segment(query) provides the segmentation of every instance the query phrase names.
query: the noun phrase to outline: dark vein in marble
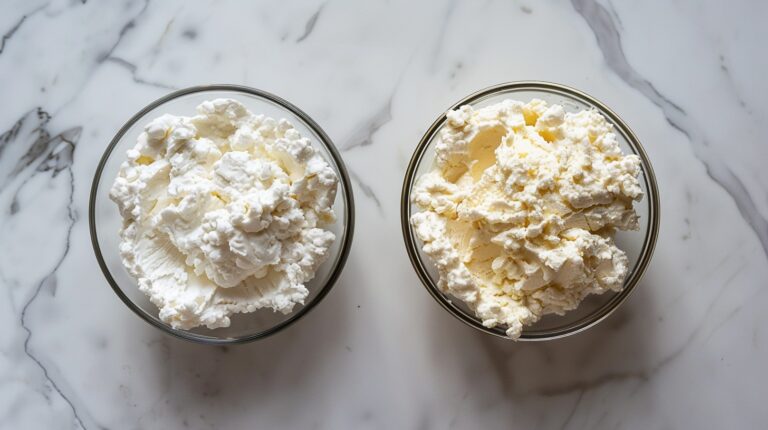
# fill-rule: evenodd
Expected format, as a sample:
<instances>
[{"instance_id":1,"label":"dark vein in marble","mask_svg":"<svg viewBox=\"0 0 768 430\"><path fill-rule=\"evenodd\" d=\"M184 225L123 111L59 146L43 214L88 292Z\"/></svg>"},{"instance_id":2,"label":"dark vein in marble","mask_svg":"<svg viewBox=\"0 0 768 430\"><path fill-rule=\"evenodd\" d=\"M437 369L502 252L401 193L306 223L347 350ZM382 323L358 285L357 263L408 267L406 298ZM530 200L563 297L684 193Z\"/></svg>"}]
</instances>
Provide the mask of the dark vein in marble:
<instances>
[{"instance_id":1,"label":"dark vein in marble","mask_svg":"<svg viewBox=\"0 0 768 430\"><path fill-rule=\"evenodd\" d=\"M364 195L373 201L376 205L380 213L382 213L383 209L380 201L371 187L364 182L352 169L348 169L348 171L352 180L357 183Z\"/></svg>"},{"instance_id":2,"label":"dark vein in marble","mask_svg":"<svg viewBox=\"0 0 768 430\"><path fill-rule=\"evenodd\" d=\"M623 51L620 35L608 11L601 5L592 0L572 0L573 7L585 20L595 35L597 42L610 69L631 86L640 92L661 109L668 123L687 137L691 144L694 156L704 165L707 175L730 195L742 216L755 233L762 246L764 252L768 257L768 220L763 217L743 183L726 164L721 156L713 152L695 121L679 106L664 96L648 81L641 76L629 63Z\"/></svg>"},{"instance_id":3,"label":"dark vein in marble","mask_svg":"<svg viewBox=\"0 0 768 430\"><path fill-rule=\"evenodd\" d=\"M151 50L150 60L149 63L152 67L156 62L168 36L170 33L172 28L175 21L175 17L171 17L166 24L163 32L153 46ZM110 57L115 59L115 56Z\"/></svg>"},{"instance_id":4,"label":"dark vein in marble","mask_svg":"<svg viewBox=\"0 0 768 430\"><path fill-rule=\"evenodd\" d=\"M392 120L392 105L397 89L395 88L386 101L371 117L367 119L354 130L351 136L341 148L342 152L348 151L354 148L368 146L373 143L373 137L378 130Z\"/></svg>"},{"instance_id":5,"label":"dark vein in marble","mask_svg":"<svg viewBox=\"0 0 768 430\"><path fill-rule=\"evenodd\" d=\"M613 22L615 22L618 28L624 29L623 28L623 24L619 15L612 1L608 0L606 0L606 2L607 8L612 18Z\"/></svg>"},{"instance_id":6,"label":"dark vein in marble","mask_svg":"<svg viewBox=\"0 0 768 430\"><path fill-rule=\"evenodd\" d=\"M450 80L454 80L462 70L464 66L463 62L459 61L457 61L449 74L449 78Z\"/></svg>"},{"instance_id":7,"label":"dark vein in marble","mask_svg":"<svg viewBox=\"0 0 768 430\"><path fill-rule=\"evenodd\" d=\"M46 8L48 5L47 3L40 6L25 14L4 34L0 40L0 54L2 54L5 48L6 44L21 27L26 20L32 16Z\"/></svg>"},{"instance_id":8,"label":"dark vein in marble","mask_svg":"<svg viewBox=\"0 0 768 430\"><path fill-rule=\"evenodd\" d=\"M647 381L649 378L648 372L642 371L630 371L606 373L587 381L581 381L557 387L542 389L540 394L547 397L558 396L575 392L584 392L596 389L612 382L616 382L633 379L643 381Z\"/></svg>"},{"instance_id":9,"label":"dark vein in marble","mask_svg":"<svg viewBox=\"0 0 768 430\"><path fill-rule=\"evenodd\" d=\"M11 128L0 135L0 157L1 157L7 145L11 142L15 140L24 123L25 115L21 119L17 120Z\"/></svg>"},{"instance_id":10,"label":"dark vein in marble","mask_svg":"<svg viewBox=\"0 0 768 430\"><path fill-rule=\"evenodd\" d=\"M73 150L69 150L61 143L76 142L82 133L82 127L73 127L50 139L51 143L47 146L52 149L48 156L35 168L35 174L26 177L17 188L12 197L9 212L10 215L14 215L19 212L19 194L26 184L34 177L36 173L47 172L52 172L52 177L55 178L61 172L68 168L72 163Z\"/></svg>"},{"instance_id":11,"label":"dark vein in marble","mask_svg":"<svg viewBox=\"0 0 768 430\"><path fill-rule=\"evenodd\" d=\"M97 63L101 63L107 60L113 56L113 54L123 40L126 34L127 34L134 28L136 24L136 20L144 14L148 8L149 4L149 0L145 0L144 4L137 14L132 18L127 21L122 27L118 34L117 38L110 48L105 52L99 55L97 59Z\"/></svg>"},{"instance_id":12,"label":"dark vein in marble","mask_svg":"<svg viewBox=\"0 0 768 430\"><path fill-rule=\"evenodd\" d=\"M51 116L47 112L40 108L36 108L28 112L17 121L12 128L3 134L0 138L0 155L5 149L5 148L16 140L21 129L30 121L37 121L31 131L36 137L32 144L16 163L0 184L0 191L4 190L7 185L18 176L19 173L25 169L42 155L51 149L54 143L45 127L50 120Z\"/></svg>"},{"instance_id":13,"label":"dark vein in marble","mask_svg":"<svg viewBox=\"0 0 768 430\"><path fill-rule=\"evenodd\" d=\"M734 308L711 329L704 342L707 343L714 335L717 332L729 322L738 314L740 313L744 305L740 304ZM738 277L747 266L746 263L739 266L724 282L715 300L710 306L705 314L710 314L710 312L714 307L715 302L729 289L731 283L738 278ZM751 303L754 295L748 299L743 301L743 303ZM763 291L762 289L758 289L758 293Z\"/></svg>"},{"instance_id":14,"label":"dark vein in marble","mask_svg":"<svg viewBox=\"0 0 768 430\"><path fill-rule=\"evenodd\" d=\"M309 18L305 25L304 33L300 37L296 39L296 43L300 43L309 37L313 31L315 27L319 17L322 11L325 6L325 3L322 3L314 14Z\"/></svg>"},{"instance_id":15,"label":"dark vein in marble","mask_svg":"<svg viewBox=\"0 0 768 430\"><path fill-rule=\"evenodd\" d=\"M54 178L67 169L70 169L75 159L73 159L75 146L81 136L83 128L79 126L73 127L62 132L53 138L53 149L43 161L36 167L36 172L40 173L45 172L51 172Z\"/></svg>"},{"instance_id":16,"label":"dark vein in marble","mask_svg":"<svg viewBox=\"0 0 768 430\"><path fill-rule=\"evenodd\" d=\"M121 27L116 40L108 50L99 53L94 57L95 62L94 66L81 81L77 89L71 92L71 96L66 101L62 103L53 111L54 115L60 113L81 96L81 91L91 79L93 73L99 66L104 64L110 58L114 58L113 54L122 42L129 31L136 27L136 23L143 14L148 10L149 4L149 0L145 0L141 9Z\"/></svg>"},{"instance_id":17,"label":"dark vein in marble","mask_svg":"<svg viewBox=\"0 0 768 430\"><path fill-rule=\"evenodd\" d=\"M368 146L373 144L373 137L383 126L392 121L392 107L394 99L398 91L410 64L414 57L414 53L412 53L396 80L390 93L387 99L374 114L357 126L353 131L351 135L344 143L340 145L340 151L345 152L355 148Z\"/></svg>"},{"instance_id":18,"label":"dark vein in marble","mask_svg":"<svg viewBox=\"0 0 768 430\"><path fill-rule=\"evenodd\" d=\"M51 143L44 146L51 149L42 160L31 176L34 176L39 173L49 172L52 179L64 171L68 175L67 226L63 251L52 268L36 286L32 294L21 309L20 326L27 333L23 345L24 352L41 370L45 378L51 386L71 408L76 422L81 428L86 429L83 420L71 400L51 376L47 368L30 347L30 343L32 336L32 330L27 323L27 314L30 308L42 291L55 289L56 279L56 274L69 252L71 245L72 231L77 218L74 206L74 175L72 169L74 158L74 151L82 131L82 127L73 127L49 139ZM16 191L17 195L26 184L25 180ZM46 131L40 130L40 136L46 136L50 134ZM35 159L39 159L42 153L34 152L38 154ZM47 123L49 116L43 124ZM37 140L33 145L37 144Z\"/></svg>"},{"instance_id":19,"label":"dark vein in marble","mask_svg":"<svg viewBox=\"0 0 768 430\"><path fill-rule=\"evenodd\" d=\"M485 354L489 361L492 369L498 376L496 379L501 386L502 393L507 396L515 394L515 379L511 377L506 363L513 361L519 349L509 349L500 343L495 339L491 339L490 336L478 338L480 345L486 350L487 354Z\"/></svg>"},{"instance_id":20,"label":"dark vein in marble","mask_svg":"<svg viewBox=\"0 0 768 430\"><path fill-rule=\"evenodd\" d=\"M586 381L579 381L561 386L542 390L541 394L548 396L557 396L572 393L578 391L587 391L596 389L613 382L619 382L627 380L635 380L639 382L645 382L649 380L662 369L682 355L688 348L699 336L706 324L704 320L695 324L693 329L680 346L667 356L654 365L647 369L631 370L620 372L613 372L601 375L602 376ZM739 266L724 282L709 304L707 308L702 314L702 318L708 318L723 296L729 289L730 283L735 279L745 266Z\"/></svg>"},{"instance_id":21,"label":"dark vein in marble","mask_svg":"<svg viewBox=\"0 0 768 430\"><path fill-rule=\"evenodd\" d=\"M707 343L715 334L735 317L739 314L743 307L741 304L730 311L711 331L707 337L704 342Z\"/></svg>"},{"instance_id":22,"label":"dark vein in marble","mask_svg":"<svg viewBox=\"0 0 768 430\"><path fill-rule=\"evenodd\" d=\"M385 125L393 120L392 111L392 107L394 99L404 78L406 72L414 57L412 53L396 80L390 93L386 101L373 115L356 127L349 138L340 147L341 152L345 152L355 148L368 146L373 143L373 136Z\"/></svg>"},{"instance_id":23,"label":"dark vein in marble","mask_svg":"<svg viewBox=\"0 0 768 430\"><path fill-rule=\"evenodd\" d=\"M37 135L25 154L16 162L16 164L9 174L0 185L0 191L4 190L7 185L22 171L33 162L38 159L41 154L51 148L51 140L45 127L50 119L50 115L39 107L26 113L7 131L0 138L0 156L5 148L5 147L15 142L21 130L32 121L37 120L29 134L32 135ZM26 184L31 177L27 177L21 183L12 197L9 207L9 215L15 215L19 210L18 193Z\"/></svg>"},{"instance_id":24,"label":"dark vein in marble","mask_svg":"<svg viewBox=\"0 0 768 430\"><path fill-rule=\"evenodd\" d=\"M560 430L565 430L573 419L584 396L585 392L581 391L578 396L573 406L565 420L560 427Z\"/></svg>"},{"instance_id":25,"label":"dark vein in marble","mask_svg":"<svg viewBox=\"0 0 768 430\"><path fill-rule=\"evenodd\" d=\"M651 379L660 371L678 358L700 337L704 328L708 326L705 319L711 315L715 307L720 303L723 295L732 290L730 285L747 265L745 264L736 268L730 276L722 282L717 292L711 300L707 308L702 314L702 320L694 324L691 331L677 348L654 364L643 368L603 373L596 377L537 389L530 394L552 397L578 393L582 395L612 383L619 383L629 381L636 381L639 385ZM482 340L482 344L488 351L488 357L492 367L499 376L498 380L502 385L502 391L507 395L513 395L516 391L512 369L506 365L514 359L517 349L508 349L494 339ZM728 315L723 322L718 324L725 324L732 316ZM546 347L542 346L540 351L547 351Z\"/></svg>"},{"instance_id":26,"label":"dark vein in marble","mask_svg":"<svg viewBox=\"0 0 768 430\"><path fill-rule=\"evenodd\" d=\"M648 369L632 370L605 373L596 378L584 381L580 381L556 387L549 388L541 390L541 394L548 397L568 394L579 391L583 392L597 389L611 383L632 380L643 383L649 380L663 368L678 358L693 342L697 337L701 330L703 324L698 324L682 344L669 355ZM714 300L710 307L709 312L717 300Z\"/></svg>"},{"instance_id":27,"label":"dark vein in marble","mask_svg":"<svg viewBox=\"0 0 768 430\"><path fill-rule=\"evenodd\" d=\"M721 53L718 57L720 68L723 73L730 88L736 100L739 105L747 114L751 115L755 114L754 113L753 109L748 105L746 101L742 96L741 90L737 85L732 76L730 70L726 64L726 59Z\"/></svg>"},{"instance_id":28,"label":"dark vein in marble","mask_svg":"<svg viewBox=\"0 0 768 430\"><path fill-rule=\"evenodd\" d=\"M137 70L138 68L136 65L120 57L110 56L103 61L110 62L120 66L125 69L129 71L132 81L138 84L151 86L153 87L172 90L177 89L177 87L167 84L161 82L153 81L149 81L138 76Z\"/></svg>"}]
</instances>

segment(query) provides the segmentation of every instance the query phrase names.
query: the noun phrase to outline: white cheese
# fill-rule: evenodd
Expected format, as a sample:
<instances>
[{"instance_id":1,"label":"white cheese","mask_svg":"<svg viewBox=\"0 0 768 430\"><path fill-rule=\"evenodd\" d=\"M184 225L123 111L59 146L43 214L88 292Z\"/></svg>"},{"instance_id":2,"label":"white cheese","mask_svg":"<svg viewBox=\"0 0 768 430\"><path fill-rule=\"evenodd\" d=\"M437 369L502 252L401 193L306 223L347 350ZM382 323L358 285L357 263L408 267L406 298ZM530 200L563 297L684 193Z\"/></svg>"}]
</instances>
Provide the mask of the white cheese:
<instances>
[{"instance_id":1,"label":"white cheese","mask_svg":"<svg viewBox=\"0 0 768 430\"><path fill-rule=\"evenodd\" d=\"M276 120L249 112L241 103L231 99L217 99L201 103L193 117L164 115L149 122L134 148L130 149L110 192L123 217L120 250L124 265L130 274L137 279L139 287L160 310L159 317L174 328L189 329L203 325L209 328L228 327L231 314L250 312L263 308L288 313L308 296L306 285L326 258L335 235L322 228L335 220L333 206L338 180L332 168L313 148L309 139L302 136L286 119Z\"/></svg>"},{"instance_id":2,"label":"white cheese","mask_svg":"<svg viewBox=\"0 0 768 430\"><path fill-rule=\"evenodd\" d=\"M613 236L616 229L631 230L638 228L638 218L632 203L643 195L637 178L640 172L640 159L635 155L623 155L611 125L594 109L567 114L562 107L535 100L525 104L510 99L476 110L468 105L449 112L437 143L434 169L417 179L411 200L424 210L414 214L410 220L426 254L430 256L439 271L439 289L465 302L488 327L505 326L508 337L519 338L524 326L534 323L545 314L561 314L576 308L586 295L621 290L629 268L626 254L615 246Z\"/></svg>"}]
</instances>

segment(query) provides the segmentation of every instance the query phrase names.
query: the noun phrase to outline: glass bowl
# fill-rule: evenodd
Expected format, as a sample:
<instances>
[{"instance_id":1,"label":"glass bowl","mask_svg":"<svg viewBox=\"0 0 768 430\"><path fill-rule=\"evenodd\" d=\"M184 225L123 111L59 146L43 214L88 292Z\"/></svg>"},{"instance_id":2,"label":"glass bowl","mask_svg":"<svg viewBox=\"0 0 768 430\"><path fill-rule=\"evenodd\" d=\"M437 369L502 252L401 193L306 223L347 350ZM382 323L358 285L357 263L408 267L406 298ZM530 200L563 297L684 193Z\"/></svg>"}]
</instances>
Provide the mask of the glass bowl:
<instances>
[{"instance_id":1,"label":"glass bowl","mask_svg":"<svg viewBox=\"0 0 768 430\"><path fill-rule=\"evenodd\" d=\"M431 260L422 250L422 242L415 234L410 223L411 214L420 211L411 201L410 195L416 179L433 167L435 153L434 148L446 119L447 112L465 104L481 107L497 103L505 99L511 99L526 102L538 97L550 104L562 104L567 113L593 108L598 110L614 126L622 151L636 154L642 159L640 181L645 195L642 201L635 203L635 208L640 216L640 231L618 232L615 238L617 246L627 253L631 268L621 291L589 296L575 309L562 316L546 315L536 323L525 327L519 340L548 340L568 336L590 328L607 317L623 303L636 286L651 260L659 229L659 201L657 183L649 160L638 139L626 124L614 112L592 97L580 91L558 84L543 82L526 81L501 84L487 88L470 95L453 105L431 125L417 146L407 168L401 196L401 221L403 234L409 258L420 279L431 295L443 308L465 323L485 333L506 338L505 326L487 328L464 303L439 290L437 286L438 274Z\"/></svg>"},{"instance_id":2,"label":"glass bowl","mask_svg":"<svg viewBox=\"0 0 768 430\"><path fill-rule=\"evenodd\" d=\"M349 254L354 228L354 210L352 189L347 171L339 154L330 139L310 117L289 102L266 92L242 86L228 85L206 85L179 90L154 101L133 116L117 133L107 148L98 166L92 185L89 208L90 235L97 260L108 282L115 292L130 309L147 322L165 332L183 339L209 344L227 344L248 342L276 333L299 319L319 303L338 279ZM163 114L192 115L200 102L221 97L233 98L241 102L252 112L276 118L286 118L305 136L312 140L313 145L336 172L340 180L340 185L334 205L337 221L327 228L336 235L329 257L319 268L315 276L307 285L309 293L303 306L297 305L292 313L287 315L267 309L245 314L234 314L231 318L231 327L212 329L201 327L189 330L175 329L158 318L158 309L138 288L137 283L124 268L119 253L119 230L123 222L116 204L109 199L109 190L129 149L135 145L137 138L149 121Z\"/></svg>"}]
</instances>

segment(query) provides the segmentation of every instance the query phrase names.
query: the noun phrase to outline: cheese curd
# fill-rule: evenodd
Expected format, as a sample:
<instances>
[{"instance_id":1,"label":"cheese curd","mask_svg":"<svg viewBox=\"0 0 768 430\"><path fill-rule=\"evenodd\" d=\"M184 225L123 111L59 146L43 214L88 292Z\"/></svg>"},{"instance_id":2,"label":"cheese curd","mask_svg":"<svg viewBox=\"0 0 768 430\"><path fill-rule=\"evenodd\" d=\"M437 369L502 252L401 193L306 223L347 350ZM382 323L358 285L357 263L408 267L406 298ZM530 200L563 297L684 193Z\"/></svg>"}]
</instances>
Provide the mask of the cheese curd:
<instances>
[{"instance_id":1,"label":"cheese curd","mask_svg":"<svg viewBox=\"0 0 768 430\"><path fill-rule=\"evenodd\" d=\"M628 271L627 255L613 243L615 230L638 230L638 217L632 205L644 196L639 184L640 162L639 156L622 154L612 127L601 114L594 110L566 113L562 106L534 100L526 104L510 99L479 109L463 106L449 113L436 145L435 168L418 179L412 191L412 201L423 210L412 215L410 222L423 244L423 250L433 261L439 272L438 288L468 304L486 327L504 326L509 337L517 339L524 328L547 314L562 314L575 308L587 295L621 290Z\"/></svg>"},{"instance_id":2,"label":"cheese curd","mask_svg":"<svg viewBox=\"0 0 768 430\"><path fill-rule=\"evenodd\" d=\"M285 119L277 120L250 112L240 103L230 98L202 102L193 117L162 115L149 123L133 148L129 150L109 193L123 217L120 251L124 266L138 282L138 286L160 310L159 318L175 328L190 329L201 325L212 329L229 326L231 314L251 312L265 307L288 314L309 295L306 285L326 258L336 236L322 227L335 222L333 207L338 180L334 171L313 148L309 139L303 136Z\"/></svg>"}]
</instances>

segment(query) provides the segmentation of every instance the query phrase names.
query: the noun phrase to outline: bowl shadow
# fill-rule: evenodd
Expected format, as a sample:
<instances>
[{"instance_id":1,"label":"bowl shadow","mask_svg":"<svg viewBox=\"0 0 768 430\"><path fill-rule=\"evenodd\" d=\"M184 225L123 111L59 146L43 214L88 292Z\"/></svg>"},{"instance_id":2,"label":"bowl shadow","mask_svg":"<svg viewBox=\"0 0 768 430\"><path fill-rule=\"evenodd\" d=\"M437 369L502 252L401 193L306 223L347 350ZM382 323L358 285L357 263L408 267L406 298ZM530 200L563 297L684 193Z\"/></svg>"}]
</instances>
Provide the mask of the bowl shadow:
<instances>
[{"instance_id":1,"label":"bowl shadow","mask_svg":"<svg viewBox=\"0 0 768 430\"><path fill-rule=\"evenodd\" d=\"M658 317L648 276L621 307L603 321L583 332L559 339L539 342L517 342L482 333L455 320L451 323L432 327L434 347L439 354L454 354L458 357L462 381L467 390L462 402L475 403L464 406L463 411L486 407L489 402L501 403L517 424L546 427L569 423L584 396L611 384L623 384L610 390L611 396L622 401L635 395L640 386L651 378L658 368L651 340L655 338L659 324L654 319ZM608 415L610 407L622 406L604 396L600 404L591 406L591 413ZM446 374L442 377L457 379L456 375ZM439 306L433 306L436 312L444 312ZM445 318L431 318L435 321Z\"/></svg>"},{"instance_id":2,"label":"bowl shadow","mask_svg":"<svg viewBox=\"0 0 768 430\"><path fill-rule=\"evenodd\" d=\"M300 396L303 389L309 385L323 383L324 369L332 364L334 356L345 353L344 340L350 325L351 307L348 288L352 287L351 276L342 275L336 285L316 308L290 326L272 336L249 343L226 346L215 346L185 341L154 330L151 336L156 363L155 376L156 392L175 408L194 411L193 418L209 424L225 415L237 422L237 416L247 414L256 408L270 407L279 399L286 401ZM173 418L180 420L187 414L177 414ZM186 419L178 425L188 424Z\"/></svg>"}]
</instances>

